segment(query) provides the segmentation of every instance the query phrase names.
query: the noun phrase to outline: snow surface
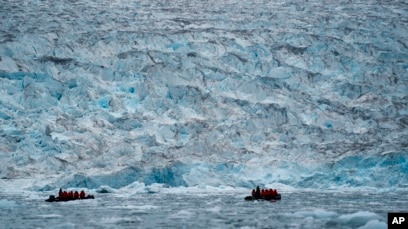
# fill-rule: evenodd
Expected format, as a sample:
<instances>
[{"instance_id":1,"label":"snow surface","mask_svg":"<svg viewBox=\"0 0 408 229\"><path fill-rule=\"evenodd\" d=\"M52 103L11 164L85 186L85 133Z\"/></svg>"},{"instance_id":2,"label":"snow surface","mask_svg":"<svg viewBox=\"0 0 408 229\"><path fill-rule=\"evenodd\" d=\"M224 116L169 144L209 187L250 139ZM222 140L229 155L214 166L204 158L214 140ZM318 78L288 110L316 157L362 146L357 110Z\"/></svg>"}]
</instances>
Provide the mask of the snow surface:
<instances>
[{"instance_id":1,"label":"snow surface","mask_svg":"<svg viewBox=\"0 0 408 229\"><path fill-rule=\"evenodd\" d=\"M95 189L105 186L118 189L134 184L149 185L159 183L172 187L239 187L252 188L256 185L279 187L289 190L295 188L335 189L339 187L386 189L408 189L408 4L404 1L322 1L312 0L299 2L294 0L260 1L151 1L143 0L57 1L17 0L2 2L0 9L0 168L1 186L10 189L52 190L62 187L81 187ZM369 224L379 224L373 219Z\"/></svg>"}]
</instances>

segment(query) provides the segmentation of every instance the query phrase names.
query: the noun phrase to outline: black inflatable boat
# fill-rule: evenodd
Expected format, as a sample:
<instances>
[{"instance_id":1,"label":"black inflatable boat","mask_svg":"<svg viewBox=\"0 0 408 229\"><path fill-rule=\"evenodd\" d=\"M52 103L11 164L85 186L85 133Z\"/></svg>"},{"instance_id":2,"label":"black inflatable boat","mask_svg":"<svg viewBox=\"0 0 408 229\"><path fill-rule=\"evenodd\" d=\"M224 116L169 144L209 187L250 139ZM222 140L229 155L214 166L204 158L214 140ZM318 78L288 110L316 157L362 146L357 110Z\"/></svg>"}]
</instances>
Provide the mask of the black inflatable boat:
<instances>
[{"instance_id":1,"label":"black inflatable boat","mask_svg":"<svg viewBox=\"0 0 408 229\"><path fill-rule=\"evenodd\" d=\"M281 198L281 194L276 194L278 195L271 196L261 197L247 196L246 195L245 200L249 201L260 200L265 200L269 201L276 200L280 200Z\"/></svg>"},{"instance_id":2,"label":"black inflatable boat","mask_svg":"<svg viewBox=\"0 0 408 229\"><path fill-rule=\"evenodd\" d=\"M93 195L89 195L83 198L73 199L74 198L60 199L59 198L54 196L55 195L50 195L48 199L47 199L44 201L51 202L64 202L77 200L90 199L94 199L94 196Z\"/></svg>"}]
</instances>

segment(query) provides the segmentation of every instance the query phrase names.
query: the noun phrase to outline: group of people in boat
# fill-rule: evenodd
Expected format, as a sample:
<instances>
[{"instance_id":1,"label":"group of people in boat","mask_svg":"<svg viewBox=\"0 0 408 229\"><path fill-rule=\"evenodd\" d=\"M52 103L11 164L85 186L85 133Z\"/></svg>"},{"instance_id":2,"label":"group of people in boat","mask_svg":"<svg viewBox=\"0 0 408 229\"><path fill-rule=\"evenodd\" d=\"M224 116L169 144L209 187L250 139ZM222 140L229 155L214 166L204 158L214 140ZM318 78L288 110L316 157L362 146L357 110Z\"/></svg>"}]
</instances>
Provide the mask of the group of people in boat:
<instances>
[{"instance_id":1,"label":"group of people in boat","mask_svg":"<svg viewBox=\"0 0 408 229\"><path fill-rule=\"evenodd\" d=\"M85 199L94 199L94 196L92 195L86 195L85 191L83 190L79 192L77 191L64 191L61 189L60 189L57 197L53 196L55 195L50 195L48 199L44 201L50 202L67 201Z\"/></svg>"},{"instance_id":2,"label":"group of people in boat","mask_svg":"<svg viewBox=\"0 0 408 229\"><path fill-rule=\"evenodd\" d=\"M63 201L72 200L83 199L87 198L85 191L83 190L79 192L77 191L62 191L62 189L60 189L58 195L58 200Z\"/></svg>"},{"instance_id":3,"label":"group of people in boat","mask_svg":"<svg viewBox=\"0 0 408 229\"><path fill-rule=\"evenodd\" d=\"M258 185L255 190L254 188L252 191L252 197L257 199L264 198L274 198L281 194L279 194L276 189L260 189Z\"/></svg>"}]
</instances>

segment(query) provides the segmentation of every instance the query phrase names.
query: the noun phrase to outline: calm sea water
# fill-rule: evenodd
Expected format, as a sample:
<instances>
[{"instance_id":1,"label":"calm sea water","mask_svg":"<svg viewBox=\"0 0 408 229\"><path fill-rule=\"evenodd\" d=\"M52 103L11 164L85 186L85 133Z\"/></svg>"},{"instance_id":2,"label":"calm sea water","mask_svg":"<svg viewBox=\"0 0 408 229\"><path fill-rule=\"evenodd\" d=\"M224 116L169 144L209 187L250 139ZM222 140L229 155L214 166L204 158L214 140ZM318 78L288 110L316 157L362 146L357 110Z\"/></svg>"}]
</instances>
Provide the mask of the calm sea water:
<instances>
[{"instance_id":1,"label":"calm sea water","mask_svg":"<svg viewBox=\"0 0 408 229\"><path fill-rule=\"evenodd\" d=\"M121 194L97 194L96 199L67 202L48 203L40 199L42 193L38 196L26 195L18 196L1 193L0 208L0 228L7 228L360 228L386 228L388 212L408 211L408 192L378 193L349 192L345 193L315 192L297 192L295 193L283 193L282 200L274 202L262 201L244 201L245 194L240 193L204 194L172 194L166 193L127 195ZM44 194L44 199L48 197L48 194Z\"/></svg>"}]
</instances>

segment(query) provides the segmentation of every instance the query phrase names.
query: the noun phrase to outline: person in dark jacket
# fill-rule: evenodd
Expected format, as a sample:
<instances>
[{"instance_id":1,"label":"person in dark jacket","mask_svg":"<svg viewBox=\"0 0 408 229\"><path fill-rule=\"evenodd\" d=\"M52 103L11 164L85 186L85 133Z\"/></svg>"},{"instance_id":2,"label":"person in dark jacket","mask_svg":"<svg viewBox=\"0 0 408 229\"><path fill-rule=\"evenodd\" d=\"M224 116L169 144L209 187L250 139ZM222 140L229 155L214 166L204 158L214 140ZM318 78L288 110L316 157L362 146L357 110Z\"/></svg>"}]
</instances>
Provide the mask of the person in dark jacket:
<instances>
[{"instance_id":1,"label":"person in dark jacket","mask_svg":"<svg viewBox=\"0 0 408 229\"><path fill-rule=\"evenodd\" d=\"M61 188L60 189L58 195L58 199L61 200L63 199L63 192Z\"/></svg>"},{"instance_id":2,"label":"person in dark jacket","mask_svg":"<svg viewBox=\"0 0 408 229\"><path fill-rule=\"evenodd\" d=\"M259 186L256 187L255 198L261 198L261 192Z\"/></svg>"}]
</instances>

